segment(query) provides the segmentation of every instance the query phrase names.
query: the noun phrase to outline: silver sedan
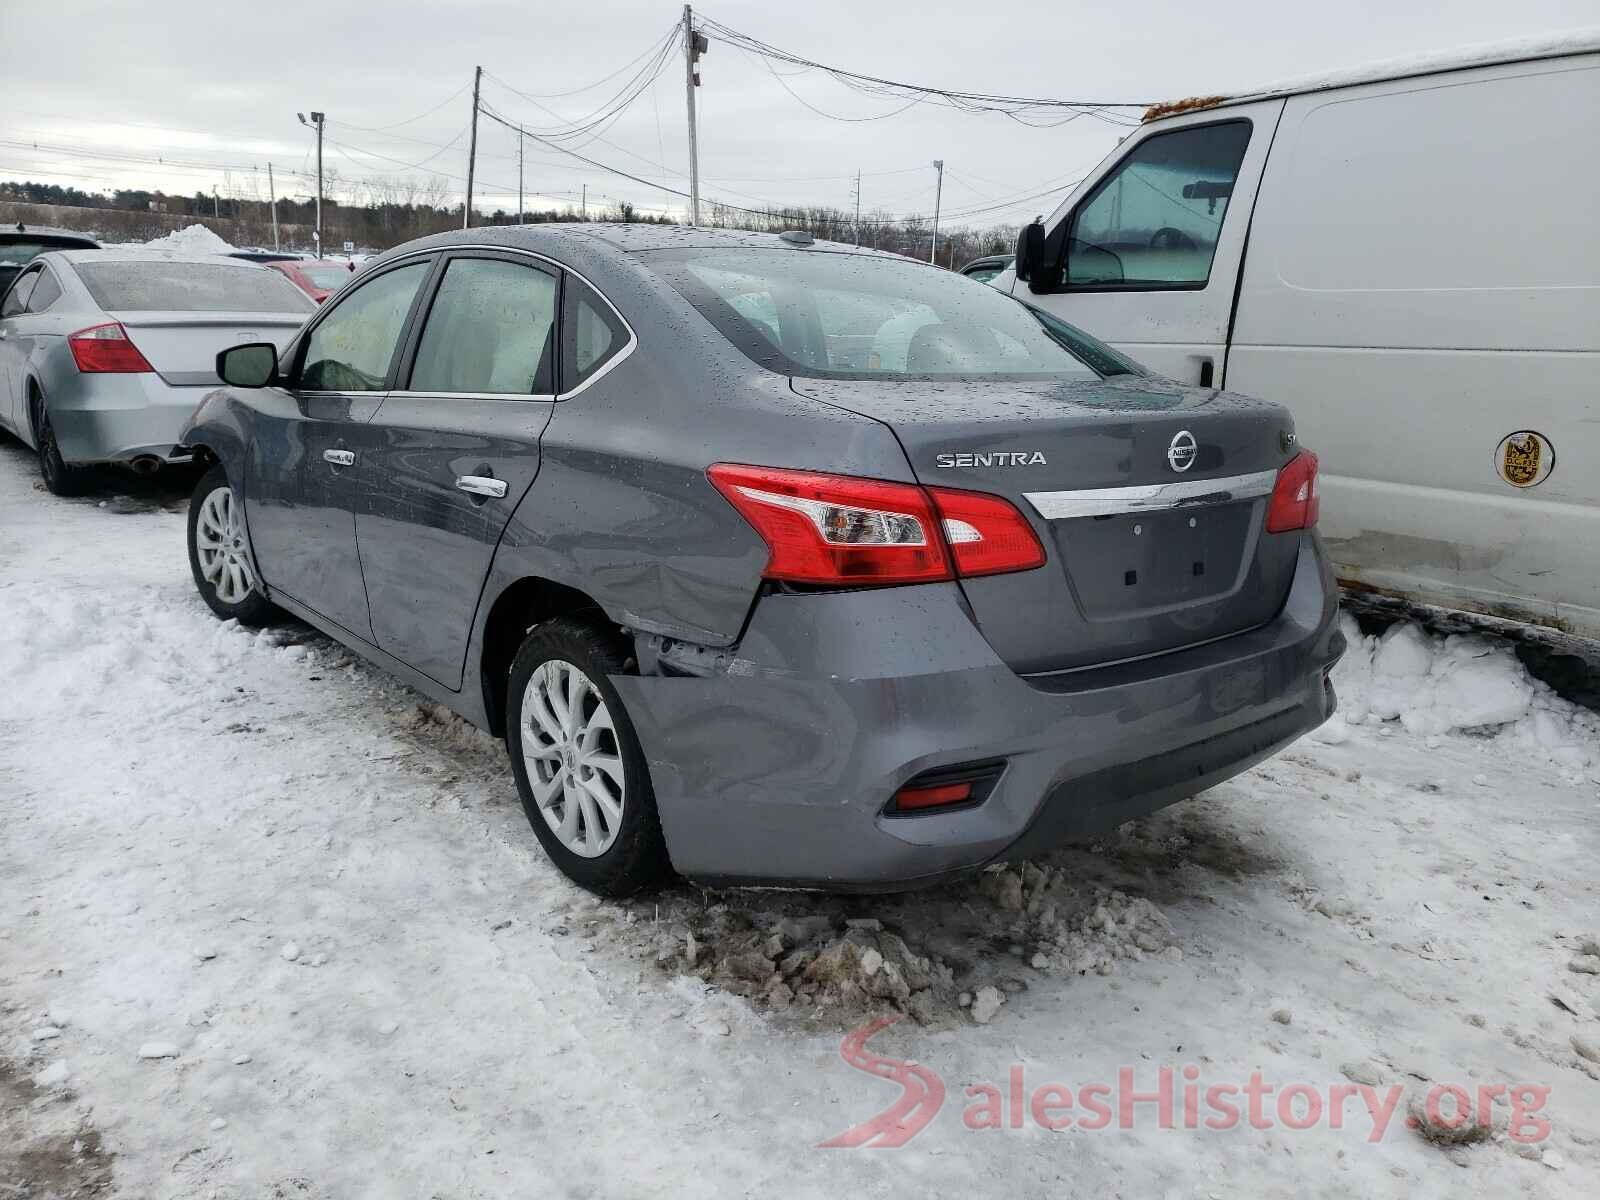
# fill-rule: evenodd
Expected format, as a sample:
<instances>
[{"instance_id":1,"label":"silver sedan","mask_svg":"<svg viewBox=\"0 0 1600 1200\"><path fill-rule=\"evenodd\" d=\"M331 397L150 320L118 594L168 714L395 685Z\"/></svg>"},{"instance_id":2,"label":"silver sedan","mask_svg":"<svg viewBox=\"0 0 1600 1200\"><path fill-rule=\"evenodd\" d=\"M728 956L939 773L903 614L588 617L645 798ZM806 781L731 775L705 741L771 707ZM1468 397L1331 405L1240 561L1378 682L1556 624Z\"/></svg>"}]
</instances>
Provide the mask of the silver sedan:
<instances>
[{"instance_id":1,"label":"silver sedan","mask_svg":"<svg viewBox=\"0 0 1600 1200\"><path fill-rule=\"evenodd\" d=\"M56 495L71 495L85 488L91 464L122 463L144 473L187 457L175 447L179 432L206 392L220 383L215 367L217 353L242 341L286 344L317 306L281 274L234 258L133 249L53 251L37 257L18 275L0 303L0 423L37 451L45 484Z\"/></svg>"}]
</instances>

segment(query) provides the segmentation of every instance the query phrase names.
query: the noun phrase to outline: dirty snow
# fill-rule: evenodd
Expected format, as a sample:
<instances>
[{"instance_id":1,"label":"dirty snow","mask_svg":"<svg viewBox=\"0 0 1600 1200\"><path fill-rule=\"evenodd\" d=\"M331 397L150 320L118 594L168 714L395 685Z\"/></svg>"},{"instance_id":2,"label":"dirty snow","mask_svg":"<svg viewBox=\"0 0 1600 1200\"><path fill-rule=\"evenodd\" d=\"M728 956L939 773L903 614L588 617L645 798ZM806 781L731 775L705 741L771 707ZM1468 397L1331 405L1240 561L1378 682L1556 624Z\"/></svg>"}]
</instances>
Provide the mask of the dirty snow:
<instances>
[{"instance_id":1,"label":"dirty snow","mask_svg":"<svg viewBox=\"0 0 1600 1200\"><path fill-rule=\"evenodd\" d=\"M196 223L144 243L147 247L185 253L208 254L221 254L235 249L230 243L204 225Z\"/></svg>"},{"instance_id":2,"label":"dirty snow","mask_svg":"<svg viewBox=\"0 0 1600 1200\"><path fill-rule=\"evenodd\" d=\"M680 888L626 905L598 901L569 886L539 855L498 745L298 624L257 633L216 621L193 594L184 557L182 489L130 482L79 502L49 498L21 447L0 449L0 1097L0 1193L31 1171L39 1195L113 1182L108 1195L180 1198L747 1194L1504 1195L1587 1196L1600 1161L1600 940L1595 723L1528 678L1499 643L1442 639L1412 628L1355 643L1339 678L1349 716L1330 738L1308 739L1231 783L1089 845L914 896L849 898ZM1112 1082L1125 1065L1149 1091L1158 1067L1188 1064L1223 1082L1406 1084L1501 1082L1549 1086L1550 1139L1528 1147L1494 1132L1460 1145L1427 1118L1369 1145L1366 1128L1161 1130L1147 1113L1133 1130L966 1129L967 1088L1022 1072L1028 1084ZM817 1148L894 1101L897 1087L840 1059L841 1033L871 1014L902 1012L869 1046L938 1074L947 1095L935 1121L900 1150Z\"/></svg>"}]
</instances>

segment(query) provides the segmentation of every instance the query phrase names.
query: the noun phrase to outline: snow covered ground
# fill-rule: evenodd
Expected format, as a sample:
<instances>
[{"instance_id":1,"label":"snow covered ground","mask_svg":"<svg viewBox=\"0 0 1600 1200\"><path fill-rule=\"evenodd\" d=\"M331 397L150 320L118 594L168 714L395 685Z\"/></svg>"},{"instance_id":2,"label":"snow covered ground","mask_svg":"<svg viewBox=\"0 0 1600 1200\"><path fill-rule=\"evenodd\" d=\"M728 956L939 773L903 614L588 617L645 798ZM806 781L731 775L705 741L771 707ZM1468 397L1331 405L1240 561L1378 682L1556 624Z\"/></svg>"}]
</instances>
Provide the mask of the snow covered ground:
<instances>
[{"instance_id":1,"label":"snow covered ground","mask_svg":"<svg viewBox=\"0 0 1600 1200\"><path fill-rule=\"evenodd\" d=\"M1592 1195L1600 1156L1600 968L1596 722L1529 681L1498 643L1433 640L1413 628L1357 645L1341 675L1349 717L1226 786L1038 866L909 897L846 899L688 889L625 907L592 901L548 867L527 827L499 747L298 624L258 634L218 623L195 597L185 562L182 490L123 480L95 499L58 501L39 489L31 456L9 441L0 453L0 1195L254 1198L956 1195L1297 1196ZM846 947L851 980L883 980L900 937L934 977L935 1006L840 1056L845 1032L892 1002L846 988L834 1006L775 1001L748 946L784 929ZM1406 1125L1411 1099L1435 1084L1534 1088L1488 1102L1492 1135L1460 1146ZM1092 1084L1157 1093L1165 1067L1177 1090L1173 1128L1162 1128L1155 1102L1134 1102L1129 1127L1045 1129L1054 1114L1089 1115ZM1216 1130L1185 1118L1184 1088L1269 1088L1259 1119ZM927 1124L896 1150L893 1120L868 1130L876 1146L821 1148L905 1094L899 1128ZM1380 1136L1357 1087L1406 1090ZM1287 1129L1277 1096L1298 1083L1290 1118L1325 1109L1309 1129Z\"/></svg>"}]
</instances>

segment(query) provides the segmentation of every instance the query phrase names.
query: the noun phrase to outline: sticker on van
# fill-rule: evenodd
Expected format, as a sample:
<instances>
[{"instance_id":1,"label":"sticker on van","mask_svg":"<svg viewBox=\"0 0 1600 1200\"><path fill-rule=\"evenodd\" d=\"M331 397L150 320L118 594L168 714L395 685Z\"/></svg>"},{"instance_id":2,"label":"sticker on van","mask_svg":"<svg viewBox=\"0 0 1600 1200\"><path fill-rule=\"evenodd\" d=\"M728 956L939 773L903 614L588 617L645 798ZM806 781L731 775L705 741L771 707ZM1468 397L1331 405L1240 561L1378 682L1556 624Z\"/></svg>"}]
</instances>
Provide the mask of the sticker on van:
<instances>
[{"instance_id":1,"label":"sticker on van","mask_svg":"<svg viewBox=\"0 0 1600 1200\"><path fill-rule=\"evenodd\" d=\"M1554 464L1554 450L1549 441L1536 431L1522 430L1511 434L1501 440L1495 452L1494 459L1496 471L1505 482L1515 487L1526 488L1536 486L1549 476Z\"/></svg>"}]
</instances>

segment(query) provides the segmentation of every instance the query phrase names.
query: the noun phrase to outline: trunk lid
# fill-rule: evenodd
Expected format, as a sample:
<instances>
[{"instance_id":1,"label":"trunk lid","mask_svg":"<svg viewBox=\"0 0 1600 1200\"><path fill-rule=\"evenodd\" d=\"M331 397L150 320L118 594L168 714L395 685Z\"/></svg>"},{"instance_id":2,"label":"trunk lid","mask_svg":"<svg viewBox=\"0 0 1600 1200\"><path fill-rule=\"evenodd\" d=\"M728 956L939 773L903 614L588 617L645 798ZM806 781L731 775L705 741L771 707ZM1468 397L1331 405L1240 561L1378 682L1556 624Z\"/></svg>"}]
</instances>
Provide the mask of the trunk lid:
<instances>
[{"instance_id":1,"label":"trunk lid","mask_svg":"<svg viewBox=\"0 0 1600 1200\"><path fill-rule=\"evenodd\" d=\"M1295 453L1291 418L1280 406L1146 377L1118 376L1103 380L1065 380L1040 383L792 380L796 392L883 422L898 436L919 483L1003 495L1027 516L1048 552L1046 565L1033 571L961 580L978 625L1000 657L1021 674L1077 669L1163 653L1257 627L1276 616L1286 596L1298 551L1298 535L1265 533L1265 512L1275 472ZM1182 461L1192 437L1192 462L1180 472L1169 458Z\"/></svg>"},{"instance_id":2,"label":"trunk lid","mask_svg":"<svg viewBox=\"0 0 1600 1200\"><path fill-rule=\"evenodd\" d=\"M287 312L136 311L108 311L108 317L123 324L129 337L162 379L175 386L218 386L221 382L215 371L215 355L233 345L254 342L273 342L281 351L305 321L308 314Z\"/></svg>"}]
</instances>

